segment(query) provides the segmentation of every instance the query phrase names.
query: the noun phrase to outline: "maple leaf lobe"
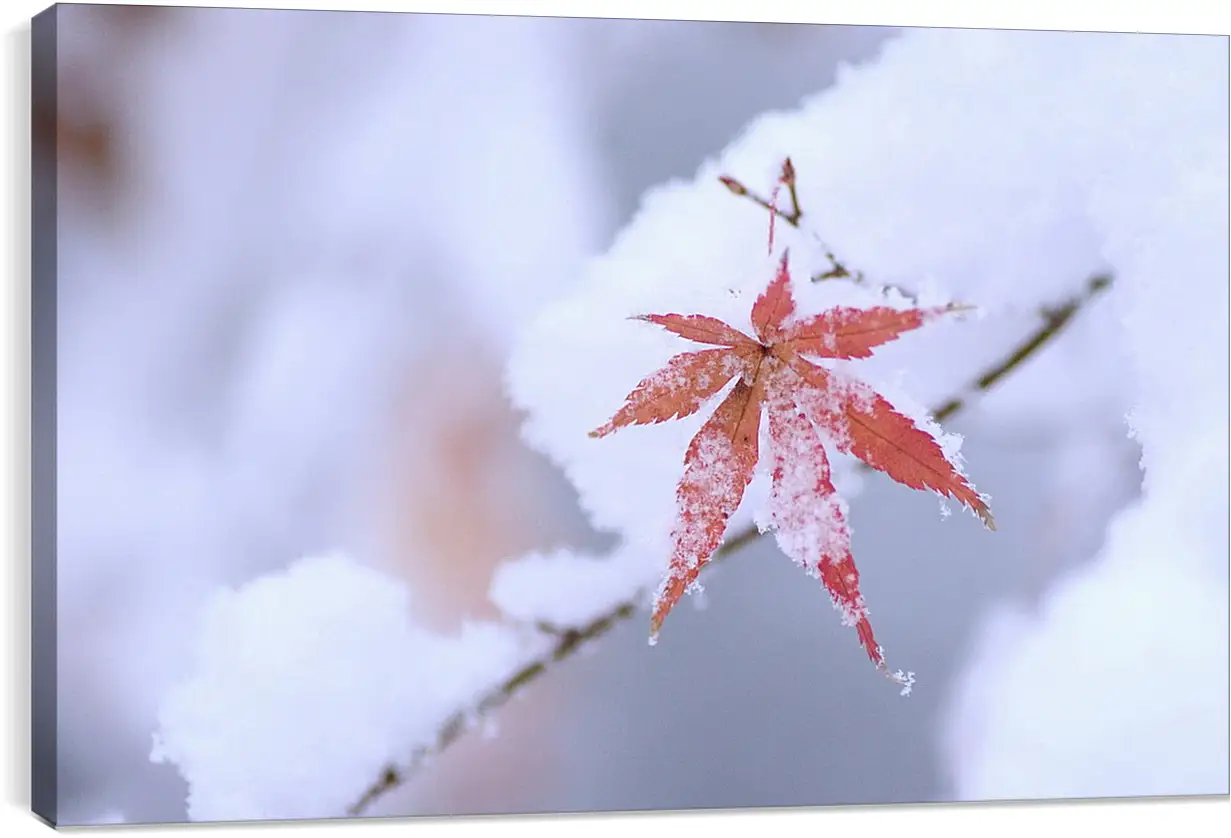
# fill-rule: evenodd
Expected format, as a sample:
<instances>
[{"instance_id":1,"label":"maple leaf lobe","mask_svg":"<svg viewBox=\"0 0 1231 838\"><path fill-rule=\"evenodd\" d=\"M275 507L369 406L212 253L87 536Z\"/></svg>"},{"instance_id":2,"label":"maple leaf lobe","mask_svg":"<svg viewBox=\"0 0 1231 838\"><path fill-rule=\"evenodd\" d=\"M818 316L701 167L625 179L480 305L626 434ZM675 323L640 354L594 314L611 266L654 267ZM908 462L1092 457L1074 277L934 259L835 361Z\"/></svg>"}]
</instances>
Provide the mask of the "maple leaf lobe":
<instances>
[{"instance_id":1,"label":"maple leaf lobe","mask_svg":"<svg viewBox=\"0 0 1231 838\"><path fill-rule=\"evenodd\" d=\"M637 315L633 319L640 320L660 325L680 336L700 343L732 347L748 346L755 345L755 341L719 319L702 315L683 315L675 314L657 315Z\"/></svg>"},{"instance_id":2,"label":"maple leaf lobe","mask_svg":"<svg viewBox=\"0 0 1231 838\"><path fill-rule=\"evenodd\" d=\"M590 432L589 437L598 438L608 435L621 427L633 424L654 424L691 415L741 371L740 366L728 348L721 348L678 354L668 361L667 365L641 381L626 399L624 406L604 425Z\"/></svg>"}]
</instances>

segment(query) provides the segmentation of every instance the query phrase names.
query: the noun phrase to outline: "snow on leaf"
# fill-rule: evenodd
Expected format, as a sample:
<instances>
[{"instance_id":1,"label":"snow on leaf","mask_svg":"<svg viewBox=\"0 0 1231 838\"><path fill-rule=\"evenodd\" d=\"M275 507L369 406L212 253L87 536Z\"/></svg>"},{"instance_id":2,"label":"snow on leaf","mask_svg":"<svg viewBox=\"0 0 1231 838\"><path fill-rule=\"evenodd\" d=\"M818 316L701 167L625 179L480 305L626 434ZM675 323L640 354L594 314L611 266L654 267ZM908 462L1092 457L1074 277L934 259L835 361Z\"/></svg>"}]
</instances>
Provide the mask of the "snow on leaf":
<instances>
[{"instance_id":1,"label":"snow on leaf","mask_svg":"<svg viewBox=\"0 0 1231 838\"><path fill-rule=\"evenodd\" d=\"M758 463L758 433L762 407L768 407L773 466L769 520L782 550L822 581L847 624L855 626L862 645L878 668L885 669L883 654L873 635L851 552L845 508L831 481L823 439L913 489L928 489L966 504L990 528L995 528L985 498L975 490L933 435L934 425L917 426L871 387L844 374L811 364L801 353L840 358L867 358L876 347L961 306L899 310L882 307L865 309L841 307L797 320L787 251L783 252L772 280L754 302L750 316L757 340L722 321L705 315L653 314L638 317L688 339L724 348L680 355L640 383L613 418L590 436L604 436L625 425L654 423L692 414L737 374L739 381L692 440L684 457L684 474L677 489L670 567L657 592L651 620L651 643L669 612L696 580L722 542L728 520L739 506ZM889 676L908 686L909 676Z\"/></svg>"},{"instance_id":2,"label":"snow on leaf","mask_svg":"<svg viewBox=\"0 0 1231 838\"><path fill-rule=\"evenodd\" d=\"M800 397L801 405L815 424L828 432L840 451L853 455L869 466L883 472L901 484L917 490L927 489L959 501L972 511L990 529L995 530L994 520L985 500L946 456L934 437L894 409L889 402L864 383L831 370L827 370L796 357L791 366L806 383Z\"/></svg>"},{"instance_id":3,"label":"snow on leaf","mask_svg":"<svg viewBox=\"0 0 1231 838\"><path fill-rule=\"evenodd\" d=\"M790 389L779 387L780 393L767 405L773 466L769 513L779 548L810 574L821 579L846 624L856 626L861 643L874 663L883 667L884 659L873 633L858 585L859 576L850 549L850 531L846 521L845 504L837 494L831 481L828 459L816 428L797 406Z\"/></svg>"},{"instance_id":4,"label":"snow on leaf","mask_svg":"<svg viewBox=\"0 0 1231 838\"><path fill-rule=\"evenodd\" d=\"M902 333L915 329L944 314L960 308L953 306L939 308L901 310L885 307L864 308L836 307L820 314L797 322L783 334L782 340L797 352L832 358L866 358L872 355L872 348L897 339Z\"/></svg>"},{"instance_id":5,"label":"snow on leaf","mask_svg":"<svg viewBox=\"0 0 1231 838\"><path fill-rule=\"evenodd\" d=\"M672 534L673 546L670 569L659 589L652 618L651 635L657 634L665 617L696 578L722 541L728 518L738 507L757 464L761 390L759 386L750 386L741 380L692 440L685 457L685 472L677 491L678 520Z\"/></svg>"},{"instance_id":6,"label":"snow on leaf","mask_svg":"<svg viewBox=\"0 0 1231 838\"><path fill-rule=\"evenodd\" d=\"M720 390L740 371L737 357L733 357L729 349L713 349L680 354L672 358L663 369L642 380L629 396L625 404L608 423L590 433L592 437L606 436L620 427L632 424L653 424L691 415Z\"/></svg>"}]
</instances>

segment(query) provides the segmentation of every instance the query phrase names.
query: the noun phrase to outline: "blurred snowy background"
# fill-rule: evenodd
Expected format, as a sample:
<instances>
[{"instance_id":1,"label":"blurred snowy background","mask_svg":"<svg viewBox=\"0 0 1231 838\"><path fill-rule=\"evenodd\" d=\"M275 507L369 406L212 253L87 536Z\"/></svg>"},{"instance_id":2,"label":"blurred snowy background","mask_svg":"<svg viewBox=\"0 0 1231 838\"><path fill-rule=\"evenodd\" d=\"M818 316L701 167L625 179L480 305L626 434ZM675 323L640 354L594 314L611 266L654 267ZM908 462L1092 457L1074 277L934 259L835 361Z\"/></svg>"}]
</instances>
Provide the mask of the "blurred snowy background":
<instances>
[{"instance_id":1,"label":"blurred snowy background","mask_svg":"<svg viewBox=\"0 0 1231 838\"><path fill-rule=\"evenodd\" d=\"M59 610L60 822L184 820L186 785L173 767L148 760L160 699L187 672L201 610L216 588L239 585L310 555L339 548L407 581L417 621L447 632L467 617L494 618L486 591L496 563L534 548L605 546L587 526L568 482L522 442L500 376L515 330L577 277L586 258L604 251L650 186L694 171L760 112L791 107L832 83L840 64L871 60L894 29L788 25L534 19L64 5L59 8L59 112L35 118L59 153ZM978 484L994 496L1000 533L944 523L932 502L873 479L855 507L855 554L881 570L864 584L882 638L922 679L909 701L878 679L820 594L763 539L708 576L705 614L683 602L666 642L650 652L639 617L545 679L501 715L498 738L467 738L380 807L383 814L766 806L932 801L979 795L969 775L969 727L953 721L981 713L969 667L1018 641L1055 584L1099 553L1109 518L1139 495L1139 445L1125 434L1126 393L1113 383L1095 388L1062 426L1030 413L1031 373L1027 370L953 421ZM1064 340L1088 344L1106 331L1108 314L1098 301L1076 319ZM1032 361L1062 390L1087 386L1048 350Z\"/></svg>"}]
</instances>

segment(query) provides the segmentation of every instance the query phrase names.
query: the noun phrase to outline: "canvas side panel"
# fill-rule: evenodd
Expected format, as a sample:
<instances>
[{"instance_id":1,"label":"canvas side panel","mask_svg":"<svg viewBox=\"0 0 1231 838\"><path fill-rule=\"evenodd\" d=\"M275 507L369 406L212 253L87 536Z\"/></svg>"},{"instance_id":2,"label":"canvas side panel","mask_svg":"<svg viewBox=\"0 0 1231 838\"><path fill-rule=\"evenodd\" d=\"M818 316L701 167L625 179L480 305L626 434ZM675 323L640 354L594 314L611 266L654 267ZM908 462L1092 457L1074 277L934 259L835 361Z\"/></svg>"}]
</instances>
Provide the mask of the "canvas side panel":
<instances>
[{"instance_id":1,"label":"canvas side panel","mask_svg":"<svg viewBox=\"0 0 1231 838\"><path fill-rule=\"evenodd\" d=\"M52 824L57 822L58 784L57 734L56 431L57 427L56 356L57 330L57 194L55 124L57 109L57 27L59 6L53 6L33 18L31 30L31 318L32 356L31 475L32 553L31 697L32 753L31 792L33 813Z\"/></svg>"}]
</instances>

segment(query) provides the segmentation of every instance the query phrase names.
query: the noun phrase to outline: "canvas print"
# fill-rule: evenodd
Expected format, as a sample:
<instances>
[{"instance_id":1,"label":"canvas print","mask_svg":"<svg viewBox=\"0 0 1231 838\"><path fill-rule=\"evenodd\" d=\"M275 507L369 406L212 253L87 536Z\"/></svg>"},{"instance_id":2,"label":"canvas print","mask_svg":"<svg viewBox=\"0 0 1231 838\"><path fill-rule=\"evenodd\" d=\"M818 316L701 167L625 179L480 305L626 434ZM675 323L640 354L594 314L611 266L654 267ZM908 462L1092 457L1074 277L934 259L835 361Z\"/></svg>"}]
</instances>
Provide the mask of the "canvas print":
<instances>
[{"instance_id":1,"label":"canvas print","mask_svg":"<svg viewBox=\"0 0 1231 838\"><path fill-rule=\"evenodd\" d=\"M59 4L33 21L34 412L34 811L57 825L1228 795L1228 39L1215 36Z\"/></svg>"}]
</instances>

